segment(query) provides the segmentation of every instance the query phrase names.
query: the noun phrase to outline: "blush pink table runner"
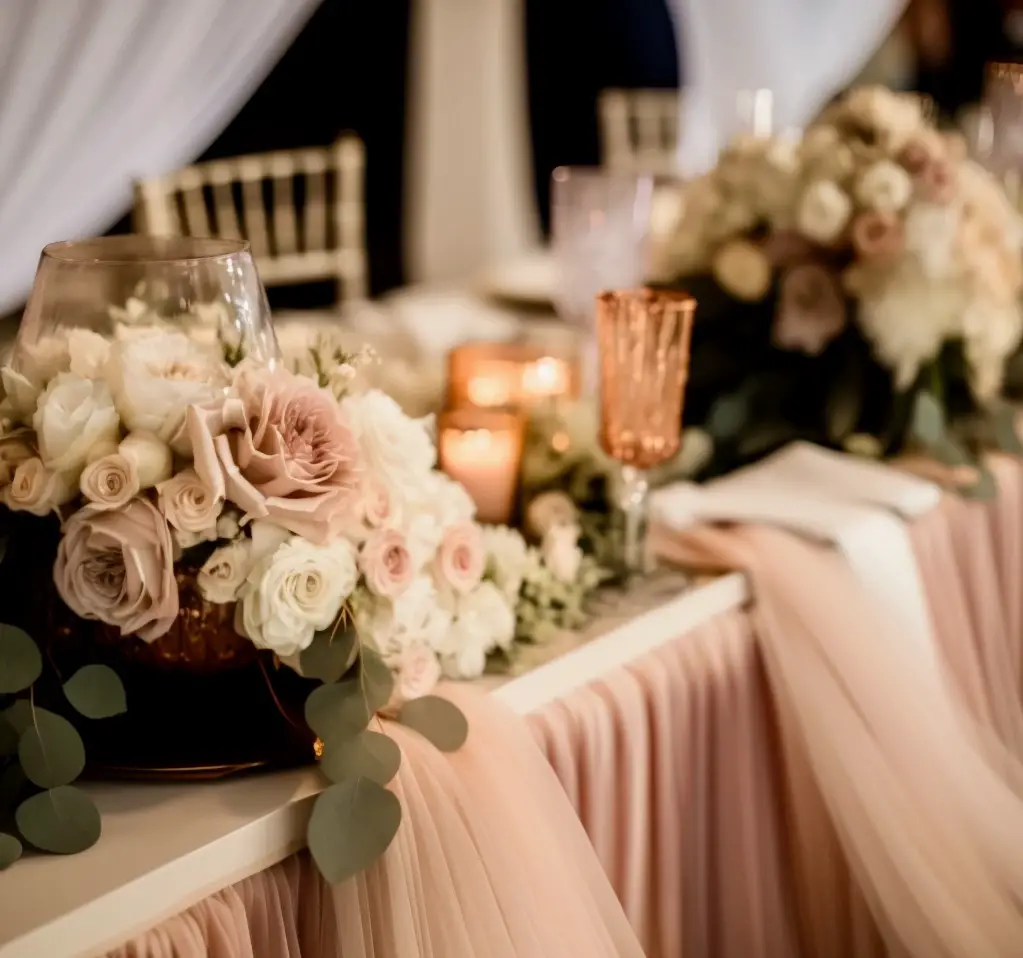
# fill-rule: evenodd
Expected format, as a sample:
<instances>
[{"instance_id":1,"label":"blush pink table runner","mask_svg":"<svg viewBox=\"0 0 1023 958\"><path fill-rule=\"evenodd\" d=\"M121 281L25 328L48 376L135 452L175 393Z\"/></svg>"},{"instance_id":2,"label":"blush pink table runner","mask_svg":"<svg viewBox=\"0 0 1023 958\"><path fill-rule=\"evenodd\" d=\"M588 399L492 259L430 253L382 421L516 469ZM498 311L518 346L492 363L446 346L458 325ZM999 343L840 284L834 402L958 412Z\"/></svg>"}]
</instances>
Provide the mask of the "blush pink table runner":
<instances>
[{"instance_id":1,"label":"blush pink table runner","mask_svg":"<svg viewBox=\"0 0 1023 958\"><path fill-rule=\"evenodd\" d=\"M758 615L732 611L529 717L530 728L579 817L638 940L629 938L564 814L564 806L517 744L522 766L507 762L495 745L508 730L473 714L476 733L495 735L490 744L440 767L411 741L401 743L413 752L397 788L420 803L388 865L331 893L302 854L221 892L120 950L118 956L248 958L412 956L521 956L648 954L649 958L867 958L914 953L887 947L866 895L859 889L808 764L780 744L780 722L761 659ZM995 463L1001 490L996 501L978 504L947 496L939 509L912 524L911 534L943 653L964 705L1015 757L1023 756L1023 722L1020 709L1023 603L1023 467L1002 458ZM591 950L566 945L552 930L570 914L596 924ZM499 835L486 825L514 815L519 801L517 828ZM561 834L568 834L576 864L566 872ZM556 886L571 880L581 893L566 897ZM447 847L448 836L460 832L464 844ZM529 818L555 810L548 825ZM515 929L509 916L532 917ZM459 930L446 942L445 922Z\"/></svg>"}]
</instances>

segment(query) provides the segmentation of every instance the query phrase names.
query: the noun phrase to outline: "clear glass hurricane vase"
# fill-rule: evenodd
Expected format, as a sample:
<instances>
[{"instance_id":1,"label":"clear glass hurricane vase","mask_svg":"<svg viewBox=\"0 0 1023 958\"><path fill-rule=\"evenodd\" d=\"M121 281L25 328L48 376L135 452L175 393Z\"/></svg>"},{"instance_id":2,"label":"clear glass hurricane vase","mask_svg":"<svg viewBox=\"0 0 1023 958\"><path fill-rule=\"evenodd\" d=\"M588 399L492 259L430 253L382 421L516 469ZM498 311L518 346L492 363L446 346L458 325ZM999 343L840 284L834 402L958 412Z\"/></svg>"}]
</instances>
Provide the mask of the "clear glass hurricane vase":
<instances>
[{"instance_id":1,"label":"clear glass hurricane vase","mask_svg":"<svg viewBox=\"0 0 1023 958\"><path fill-rule=\"evenodd\" d=\"M225 358L233 362L243 358L271 364L280 358L267 299L247 243L241 241L197 238L148 237L128 235L55 243L44 248L19 330L14 357L16 364L20 352L70 328L85 329L113 339L152 327L179 329L201 344L222 350Z\"/></svg>"},{"instance_id":2,"label":"clear glass hurricane vase","mask_svg":"<svg viewBox=\"0 0 1023 958\"><path fill-rule=\"evenodd\" d=\"M601 293L597 299L597 326L600 355L600 442L606 453L621 464L616 500L618 571L626 577L647 572L649 565L646 535L648 519L649 470L674 457L680 446L684 391L688 373L692 323L696 302L689 294L677 291L642 289Z\"/></svg>"}]
</instances>

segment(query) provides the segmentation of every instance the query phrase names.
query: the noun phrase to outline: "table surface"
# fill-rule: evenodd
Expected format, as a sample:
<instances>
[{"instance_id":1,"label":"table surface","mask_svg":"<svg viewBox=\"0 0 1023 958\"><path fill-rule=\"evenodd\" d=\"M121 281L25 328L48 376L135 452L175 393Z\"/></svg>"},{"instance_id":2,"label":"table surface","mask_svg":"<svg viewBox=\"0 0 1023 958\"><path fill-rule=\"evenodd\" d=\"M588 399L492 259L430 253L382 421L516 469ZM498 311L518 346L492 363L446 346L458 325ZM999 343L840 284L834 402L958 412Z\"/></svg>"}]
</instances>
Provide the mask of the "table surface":
<instances>
[{"instance_id":1,"label":"table surface","mask_svg":"<svg viewBox=\"0 0 1023 958\"><path fill-rule=\"evenodd\" d=\"M275 864L302 848L312 801L325 785L316 768L238 778L215 783L171 785L95 784L87 786L104 816L102 841L85 853L72 857L28 856L0 876L0 958L85 958L100 954L221 889ZM742 604L749 595L744 577L734 574L696 584L684 592L678 574L658 575L626 595L607 593L592 628L531 651L517 663L517 675L485 676L479 683L519 714L526 714L682 635L716 615Z\"/></svg>"}]
</instances>

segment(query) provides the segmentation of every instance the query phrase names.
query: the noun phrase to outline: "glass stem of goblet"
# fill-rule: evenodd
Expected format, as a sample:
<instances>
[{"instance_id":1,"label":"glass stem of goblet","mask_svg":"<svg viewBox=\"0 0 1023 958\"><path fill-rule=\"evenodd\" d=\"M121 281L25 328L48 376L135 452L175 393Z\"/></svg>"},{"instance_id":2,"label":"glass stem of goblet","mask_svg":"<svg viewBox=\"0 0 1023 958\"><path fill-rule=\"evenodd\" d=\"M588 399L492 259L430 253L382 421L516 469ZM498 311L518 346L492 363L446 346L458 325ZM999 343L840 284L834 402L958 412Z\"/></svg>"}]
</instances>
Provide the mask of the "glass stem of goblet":
<instances>
[{"instance_id":1,"label":"glass stem of goblet","mask_svg":"<svg viewBox=\"0 0 1023 958\"><path fill-rule=\"evenodd\" d=\"M617 506L620 512L621 532L620 546L621 552L619 558L622 572L626 577L646 574L649 570L647 539L649 512L649 479L646 471L630 465L622 465Z\"/></svg>"}]
</instances>

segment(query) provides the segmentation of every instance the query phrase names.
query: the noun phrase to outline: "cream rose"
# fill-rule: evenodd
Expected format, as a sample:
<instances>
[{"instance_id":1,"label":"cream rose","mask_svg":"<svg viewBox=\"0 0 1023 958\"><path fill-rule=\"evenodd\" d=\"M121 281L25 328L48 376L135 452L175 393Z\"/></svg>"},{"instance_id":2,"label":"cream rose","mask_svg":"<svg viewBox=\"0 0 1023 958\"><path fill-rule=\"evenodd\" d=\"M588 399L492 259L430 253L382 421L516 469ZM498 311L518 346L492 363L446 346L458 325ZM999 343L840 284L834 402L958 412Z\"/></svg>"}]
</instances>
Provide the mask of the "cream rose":
<instances>
[{"instance_id":1,"label":"cream rose","mask_svg":"<svg viewBox=\"0 0 1023 958\"><path fill-rule=\"evenodd\" d=\"M15 471L20 464L32 458L36 455L32 442L32 434L30 430L23 428L16 428L8 431L0 439L0 488L6 487L11 481Z\"/></svg>"},{"instance_id":2,"label":"cream rose","mask_svg":"<svg viewBox=\"0 0 1023 958\"><path fill-rule=\"evenodd\" d=\"M360 550L359 565L370 591L379 596L394 599L407 589L414 577L415 568L403 535L395 529L378 529L369 536Z\"/></svg>"},{"instance_id":3,"label":"cream rose","mask_svg":"<svg viewBox=\"0 0 1023 958\"><path fill-rule=\"evenodd\" d=\"M172 474L173 458L171 448L154 434L142 431L135 431L126 436L120 443L117 450L122 456L133 461L138 475L141 490L151 488L169 479Z\"/></svg>"},{"instance_id":4,"label":"cream rose","mask_svg":"<svg viewBox=\"0 0 1023 958\"><path fill-rule=\"evenodd\" d=\"M395 714L406 703L431 693L441 677L441 667L436 655L428 646L422 643L413 643L404 648L400 653L389 662L394 673L394 684L391 698L383 712L387 714Z\"/></svg>"},{"instance_id":5,"label":"cream rose","mask_svg":"<svg viewBox=\"0 0 1023 958\"><path fill-rule=\"evenodd\" d=\"M156 487L159 507L171 527L184 536L176 536L182 547L187 548L200 542L217 540L217 521L225 503L205 485L193 468L187 468Z\"/></svg>"},{"instance_id":6,"label":"cream rose","mask_svg":"<svg viewBox=\"0 0 1023 958\"><path fill-rule=\"evenodd\" d=\"M134 461L125 457L118 453L113 453L102 457L87 465L80 477L80 489L92 509L99 510L117 509L126 505L139 491L138 473Z\"/></svg>"},{"instance_id":7,"label":"cream rose","mask_svg":"<svg viewBox=\"0 0 1023 958\"><path fill-rule=\"evenodd\" d=\"M215 550L202 567L197 576L197 585L202 596L208 601L219 604L231 603L237 600L239 591L246 580L251 568L251 541L245 538L240 538Z\"/></svg>"},{"instance_id":8,"label":"cream rose","mask_svg":"<svg viewBox=\"0 0 1023 958\"><path fill-rule=\"evenodd\" d=\"M579 526L554 526L545 534L541 548L544 562L557 579L566 584L573 584L578 576L583 556L582 551L578 544L580 533Z\"/></svg>"},{"instance_id":9,"label":"cream rose","mask_svg":"<svg viewBox=\"0 0 1023 958\"><path fill-rule=\"evenodd\" d=\"M70 367L70 358L67 332L61 332L41 339L35 343L19 347L15 355L13 365L4 366L0 373L7 399L20 422L30 422L37 406L40 395L49 383L57 374L68 371Z\"/></svg>"},{"instance_id":10,"label":"cream rose","mask_svg":"<svg viewBox=\"0 0 1023 958\"><path fill-rule=\"evenodd\" d=\"M101 378L104 374L111 347L110 340L99 334L87 329L73 328L68 331L67 338L70 372L87 379Z\"/></svg>"},{"instance_id":11,"label":"cream rose","mask_svg":"<svg viewBox=\"0 0 1023 958\"><path fill-rule=\"evenodd\" d=\"M913 193L913 183L908 173L900 165L888 160L882 160L869 166L858 179L855 188L856 198L863 207L884 214L894 214L905 208Z\"/></svg>"},{"instance_id":12,"label":"cream rose","mask_svg":"<svg viewBox=\"0 0 1023 958\"><path fill-rule=\"evenodd\" d=\"M391 397L378 390L371 390L361 395L347 397L342 403L342 408L358 441L368 474L391 489L403 500L412 496L436 462L436 450L428 432L420 421L411 419Z\"/></svg>"},{"instance_id":13,"label":"cream rose","mask_svg":"<svg viewBox=\"0 0 1023 958\"><path fill-rule=\"evenodd\" d=\"M48 514L58 507L72 500L77 492L73 479L66 474L58 473L46 467L38 457L32 457L21 462L15 469L10 484L3 490L3 502L13 511L23 511L40 517Z\"/></svg>"},{"instance_id":14,"label":"cream rose","mask_svg":"<svg viewBox=\"0 0 1023 958\"><path fill-rule=\"evenodd\" d=\"M811 240L826 245L833 243L838 239L848 224L852 211L852 203L848 195L835 183L829 180L818 180L811 183L804 192L799 202L796 215L796 224L800 232Z\"/></svg>"},{"instance_id":15,"label":"cream rose","mask_svg":"<svg viewBox=\"0 0 1023 958\"><path fill-rule=\"evenodd\" d=\"M173 545L168 525L155 507L143 497L132 499L124 508L109 511L79 510L66 523L54 567L54 580L61 598L81 618L100 621L119 628L123 636L136 635L146 641L153 641L166 633L177 618L179 610L179 595L173 567Z\"/></svg>"},{"instance_id":16,"label":"cream rose","mask_svg":"<svg viewBox=\"0 0 1023 958\"><path fill-rule=\"evenodd\" d=\"M770 263L762 251L754 244L741 240L728 242L715 256L712 263L712 273L718 284L730 294L743 301L752 302L762 299L770 289L771 279L771 268Z\"/></svg>"},{"instance_id":17,"label":"cream rose","mask_svg":"<svg viewBox=\"0 0 1023 958\"><path fill-rule=\"evenodd\" d=\"M58 472L79 474L86 463L91 449L98 444L116 442L119 428L119 422L110 391L103 381L85 379L70 373L60 373L50 383L40 397L33 424L37 437L41 459L48 468Z\"/></svg>"},{"instance_id":18,"label":"cream rose","mask_svg":"<svg viewBox=\"0 0 1023 958\"><path fill-rule=\"evenodd\" d=\"M316 632L327 628L334 623L344 603L355 588L358 572L355 554L350 544L344 540L323 546L317 546L299 537L293 537L255 565L240 591L240 623L242 630L257 647L271 650L281 657L291 656L310 646Z\"/></svg>"},{"instance_id":19,"label":"cream rose","mask_svg":"<svg viewBox=\"0 0 1023 958\"><path fill-rule=\"evenodd\" d=\"M208 354L182 332L158 332L148 336L116 342L112 347L107 368L107 377L118 412L129 430L153 433L182 453L187 452L187 442L181 433L189 405L209 402L222 393L225 383L222 369Z\"/></svg>"},{"instance_id":20,"label":"cream rose","mask_svg":"<svg viewBox=\"0 0 1023 958\"><path fill-rule=\"evenodd\" d=\"M464 595L474 589L481 581L486 565L486 551L481 527L472 522L460 522L445 529L435 560L435 573L440 583L452 589L455 593Z\"/></svg>"}]
</instances>

